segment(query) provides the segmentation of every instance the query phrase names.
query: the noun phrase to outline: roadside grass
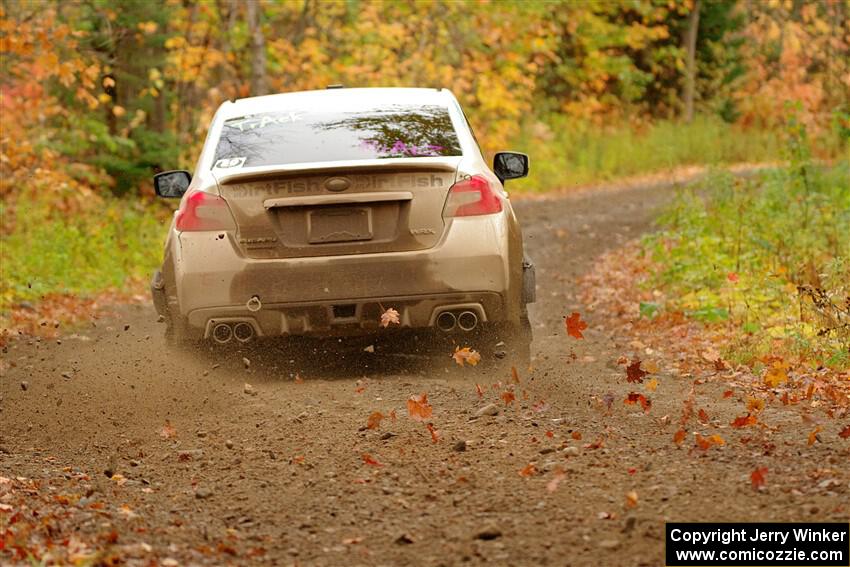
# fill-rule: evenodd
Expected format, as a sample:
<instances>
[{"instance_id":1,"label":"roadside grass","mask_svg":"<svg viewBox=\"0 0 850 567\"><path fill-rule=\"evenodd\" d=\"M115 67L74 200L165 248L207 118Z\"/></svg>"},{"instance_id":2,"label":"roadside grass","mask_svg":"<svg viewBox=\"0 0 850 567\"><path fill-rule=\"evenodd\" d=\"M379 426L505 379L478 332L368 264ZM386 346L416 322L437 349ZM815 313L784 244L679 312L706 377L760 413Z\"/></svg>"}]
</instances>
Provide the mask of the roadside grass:
<instances>
[{"instance_id":1,"label":"roadside grass","mask_svg":"<svg viewBox=\"0 0 850 567\"><path fill-rule=\"evenodd\" d=\"M784 158L783 132L753 128L745 128L725 122L718 117L699 116L690 125L672 121L660 121L638 129L626 125L605 127L555 114L547 123L530 122L524 126L514 148L531 155L531 175L527 178L511 182L511 190L517 192L544 192L642 174L658 172L691 165L719 166L740 163L778 162ZM847 144L837 133L825 131L818 141L818 158L833 158L846 152Z\"/></svg>"},{"instance_id":2,"label":"roadside grass","mask_svg":"<svg viewBox=\"0 0 850 567\"><path fill-rule=\"evenodd\" d=\"M651 318L662 312L679 312L707 324L721 323L731 335L725 359L757 368L778 361L828 367L840 371L850 369L850 162L843 161L830 168L814 166L809 158L804 135L792 137L789 147L789 165L746 180L718 171L693 188L683 190L661 220L663 230L642 239L655 267L647 285L660 291L665 304L647 302L640 305L641 316Z\"/></svg>"},{"instance_id":3,"label":"roadside grass","mask_svg":"<svg viewBox=\"0 0 850 567\"><path fill-rule=\"evenodd\" d=\"M148 279L161 258L163 241L168 215L166 210L155 204L147 204L138 199L102 197L97 206L71 213L56 210L47 200L19 199L13 211L4 203L0 205L0 217L11 231L0 235L0 263L2 267L0 281L0 314L23 302L35 303L48 295L65 294L85 296L107 290L121 290L129 279Z\"/></svg>"}]
</instances>

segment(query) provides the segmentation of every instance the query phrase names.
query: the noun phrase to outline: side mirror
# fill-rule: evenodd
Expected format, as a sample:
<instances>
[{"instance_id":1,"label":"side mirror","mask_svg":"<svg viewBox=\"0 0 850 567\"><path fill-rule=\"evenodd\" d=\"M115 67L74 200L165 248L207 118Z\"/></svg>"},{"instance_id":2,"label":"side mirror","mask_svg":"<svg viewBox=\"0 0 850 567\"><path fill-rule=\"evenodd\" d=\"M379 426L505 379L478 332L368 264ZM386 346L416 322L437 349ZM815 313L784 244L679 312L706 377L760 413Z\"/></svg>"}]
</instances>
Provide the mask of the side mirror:
<instances>
[{"instance_id":1,"label":"side mirror","mask_svg":"<svg viewBox=\"0 0 850 567\"><path fill-rule=\"evenodd\" d=\"M501 182L511 179L526 177L529 171L529 159L526 154L515 152L497 152L494 158L494 172Z\"/></svg>"},{"instance_id":2,"label":"side mirror","mask_svg":"<svg viewBox=\"0 0 850 567\"><path fill-rule=\"evenodd\" d=\"M188 171L182 170L175 170L158 173L154 176L154 185L156 194L160 197L167 198L181 198L187 190L191 181L191 175Z\"/></svg>"}]
</instances>

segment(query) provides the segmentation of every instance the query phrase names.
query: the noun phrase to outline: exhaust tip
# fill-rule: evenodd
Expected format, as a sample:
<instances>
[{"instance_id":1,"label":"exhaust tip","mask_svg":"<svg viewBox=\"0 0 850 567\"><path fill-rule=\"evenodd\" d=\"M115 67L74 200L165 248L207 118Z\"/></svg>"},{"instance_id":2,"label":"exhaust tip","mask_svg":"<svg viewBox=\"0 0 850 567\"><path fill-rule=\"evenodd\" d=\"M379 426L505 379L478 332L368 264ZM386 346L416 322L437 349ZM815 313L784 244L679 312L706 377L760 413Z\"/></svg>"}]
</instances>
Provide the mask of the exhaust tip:
<instances>
[{"instance_id":1,"label":"exhaust tip","mask_svg":"<svg viewBox=\"0 0 850 567\"><path fill-rule=\"evenodd\" d=\"M478 316L472 311L464 311L458 316L457 321L458 326L464 331L469 332L476 328L478 323Z\"/></svg>"},{"instance_id":2,"label":"exhaust tip","mask_svg":"<svg viewBox=\"0 0 850 567\"><path fill-rule=\"evenodd\" d=\"M253 326L249 323L245 322L240 322L235 324L233 328L233 335L237 341L244 343L249 342L254 336L254 330Z\"/></svg>"},{"instance_id":3,"label":"exhaust tip","mask_svg":"<svg viewBox=\"0 0 850 567\"><path fill-rule=\"evenodd\" d=\"M457 323L457 319L454 314L448 311L443 311L445 312L440 313L436 320L437 327L444 332L450 332L456 327Z\"/></svg>"},{"instance_id":4,"label":"exhaust tip","mask_svg":"<svg viewBox=\"0 0 850 567\"><path fill-rule=\"evenodd\" d=\"M212 335L214 341L220 344L225 344L229 342L233 337L233 331L230 325L223 323L219 323L213 328Z\"/></svg>"}]
</instances>

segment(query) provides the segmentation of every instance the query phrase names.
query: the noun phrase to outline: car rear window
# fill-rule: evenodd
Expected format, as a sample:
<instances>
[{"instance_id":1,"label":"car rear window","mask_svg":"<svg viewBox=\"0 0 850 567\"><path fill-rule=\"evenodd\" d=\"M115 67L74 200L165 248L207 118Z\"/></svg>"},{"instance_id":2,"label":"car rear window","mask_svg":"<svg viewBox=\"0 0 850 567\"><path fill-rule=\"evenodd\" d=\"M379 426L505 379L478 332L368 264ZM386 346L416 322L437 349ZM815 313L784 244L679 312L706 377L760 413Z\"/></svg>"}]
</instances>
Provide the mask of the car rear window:
<instances>
[{"instance_id":1,"label":"car rear window","mask_svg":"<svg viewBox=\"0 0 850 567\"><path fill-rule=\"evenodd\" d=\"M459 156L462 152L447 108L437 105L421 105L415 106L395 105L390 107L349 110L292 110L245 115L225 121L216 150L214 167L257 166L348 160L445 156Z\"/></svg>"}]
</instances>

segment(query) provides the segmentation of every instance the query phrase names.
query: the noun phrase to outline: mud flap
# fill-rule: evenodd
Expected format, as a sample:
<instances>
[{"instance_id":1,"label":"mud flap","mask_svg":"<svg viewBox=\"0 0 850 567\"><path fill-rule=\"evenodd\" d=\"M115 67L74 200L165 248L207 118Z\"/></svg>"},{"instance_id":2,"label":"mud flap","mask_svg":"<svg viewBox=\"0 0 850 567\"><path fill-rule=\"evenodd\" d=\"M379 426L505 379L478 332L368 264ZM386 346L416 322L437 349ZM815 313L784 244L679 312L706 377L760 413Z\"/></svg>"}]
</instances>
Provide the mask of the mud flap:
<instances>
[{"instance_id":1,"label":"mud flap","mask_svg":"<svg viewBox=\"0 0 850 567\"><path fill-rule=\"evenodd\" d=\"M168 316L167 298L165 291L165 283L161 273L158 269L154 274L150 286L153 303L157 314L163 316Z\"/></svg>"},{"instance_id":2,"label":"mud flap","mask_svg":"<svg viewBox=\"0 0 850 567\"><path fill-rule=\"evenodd\" d=\"M524 255L522 264L523 272L522 303L526 304L536 302L536 284L535 267L531 259L526 255Z\"/></svg>"}]
</instances>

